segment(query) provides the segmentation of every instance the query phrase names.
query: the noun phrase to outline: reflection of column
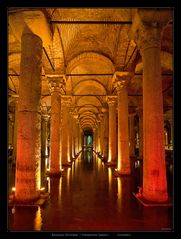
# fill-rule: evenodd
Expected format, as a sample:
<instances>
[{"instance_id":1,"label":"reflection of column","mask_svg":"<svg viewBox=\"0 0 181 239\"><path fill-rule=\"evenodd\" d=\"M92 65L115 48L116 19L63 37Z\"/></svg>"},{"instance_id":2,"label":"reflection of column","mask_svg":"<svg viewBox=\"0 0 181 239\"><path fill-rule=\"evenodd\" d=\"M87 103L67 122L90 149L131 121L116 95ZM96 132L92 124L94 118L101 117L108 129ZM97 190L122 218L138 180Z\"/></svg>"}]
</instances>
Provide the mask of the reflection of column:
<instances>
[{"instance_id":1,"label":"reflection of column","mask_svg":"<svg viewBox=\"0 0 181 239\"><path fill-rule=\"evenodd\" d=\"M130 114L129 117L129 155L134 157L135 155L135 131L134 122L134 118L135 114Z\"/></svg>"},{"instance_id":2,"label":"reflection of column","mask_svg":"<svg viewBox=\"0 0 181 239\"><path fill-rule=\"evenodd\" d=\"M41 74L42 52L42 40L36 35L31 32L28 27L25 27L22 35L21 42L21 57L20 70L19 93L18 118L17 133L17 148L16 171L16 186L15 197L16 201L26 202L35 200L39 197L40 181L40 146L41 122L40 107L41 85Z\"/></svg>"},{"instance_id":3,"label":"reflection of column","mask_svg":"<svg viewBox=\"0 0 181 239\"><path fill-rule=\"evenodd\" d=\"M127 90L128 78L130 78L130 73L128 72L119 72L119 76L117 76L116 87L118 98L118 173L121 174L130 174L131 172L131 168L129 156L129 145L128 126L128 94Z\"/></svg>"},{"instance_id":4,"label":"reflection of column","mask_svg":"<svg viewBox=\"0 0 181 239\"><path fill-rule=\"evenodd\" d=\"M116 158L117 160L116 151L116 104L117 96L108 96L107 99L108 104L109 108L109 151L108 162L115 163L116 165Z\"/></svg>"},{"instance_id":5,"label":"reflection of column","mask_svg":"<svg viewBox=\"0 0 181 239\"><path fill-rule=\"evenodd\" d=\"M61 94L63 90L64 83L64 79L59 77L54 77L49 79L50 90L51 94L51 117L50 128L51 126L50 133L50 174L61 174L61 169L62 165L60 151L60 137L61 117Z\"/></svg>"},{"instance_id":6,"label":"reflection of column","mask_svg":"<svg viewBox=\"0 0 181 239\"><path fill-rule=\"evenodd\" d=\"M164 138L163 106L162 84L161 71L161 63L160 56L162 28L163 24L170 20L170 16L169 11L159 11L159 18L160 22L154 18L157 17L156 11L151 10L145 12L150 14L148 20L144 10L138 10L138 15L140 22L138 27L136 36L137 38L136 40L142 56L143 66L143 133L144 147L143 182L143 195L146 199L159 202L166 201L168 198L167 189L166 170L165 161Z\"/></svg>"},{"instance_id":7,"label":"reflection of column","mask_svg":"<svg viewBox=\"0 0 181 239\"><path fill-rule=\"evenodd\" d=\"M69 113L71 102L72 101L70 96L62 96L63 113L62 116L62 164L65 165L69 165L71 161L70 140L70 120L69 122L70 117Z\"/></svg>"}]
</instances>

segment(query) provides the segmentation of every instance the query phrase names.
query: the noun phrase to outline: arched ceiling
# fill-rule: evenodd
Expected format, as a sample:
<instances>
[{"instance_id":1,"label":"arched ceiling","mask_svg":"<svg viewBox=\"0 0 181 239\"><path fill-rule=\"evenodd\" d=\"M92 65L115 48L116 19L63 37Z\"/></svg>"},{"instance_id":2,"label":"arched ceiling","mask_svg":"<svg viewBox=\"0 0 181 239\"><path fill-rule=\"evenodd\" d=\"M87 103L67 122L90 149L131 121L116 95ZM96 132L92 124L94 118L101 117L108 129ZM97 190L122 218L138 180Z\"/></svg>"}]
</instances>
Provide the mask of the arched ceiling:
<instances>
[{"instance_id":1,"label":"arched ceiling","mask_svg":"<svg viewBox=\"0 0 181 239\"><path fill-rule=\"evenodd\" d=\"M10 96L18 95L19 91L20 60L21 58L21 40L20 33L24 24L29 24L34 33L42 36L43 42L42 73L42 88L41 105L44 110L47 106L47 113L50 109L51 105L51 100L48 82L48 76L64 74L66 79L65 94L73 96L73 102L77 109L82 127L85 129L90 129L95 126L97 114L101 112L101 108L107 105L105 95L115 94L112 79L115 71L132 71L134 75L130 82L128 89L129 103L129 112L136 108L142 96L142 74L143 66L141 56L134 41L129 39L128 32L131 26L136 10L135 8L33 8L8 8L8 87ZM168 24L163 33L161 48L161 58L164 102L171 102L173 83L173 35L173 24Z\"/></svg>"}]
</instances>

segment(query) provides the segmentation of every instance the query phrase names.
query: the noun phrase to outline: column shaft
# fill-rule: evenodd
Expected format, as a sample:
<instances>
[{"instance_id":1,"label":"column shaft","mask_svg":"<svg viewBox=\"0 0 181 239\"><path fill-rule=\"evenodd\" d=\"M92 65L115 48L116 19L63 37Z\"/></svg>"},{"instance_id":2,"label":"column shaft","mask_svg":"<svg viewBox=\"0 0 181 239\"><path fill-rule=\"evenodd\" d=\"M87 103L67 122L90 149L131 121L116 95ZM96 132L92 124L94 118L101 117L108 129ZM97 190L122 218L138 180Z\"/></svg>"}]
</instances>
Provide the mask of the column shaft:
<instances>
[{"instance_id":1,"label":"column shaft","mask_svg":"<svg viewBox=\"0 0 181 239\"><path fill-rule=\"evenodd\" d=\"M108 98L109 112L109 151L108 162L114 163L116 164L117 157L116 142L117 138L116 137L116 98L118 97L114 96Z\"/></svg>"},{"instance_id":2,"label":"column shaft","mask_svg":"<svg viewBox=\"0 0 181 239\"><path fill-rule=\"evenodd\" d=\"M164 128L163 105L162 85L161 70L161 35L162 29L158 23L157 27L152 27L147 25L142 24L139 29L139 46L142 57L143 63L143 141L143 196L148 200L160 202L168 200L167 186L166 171L165 157L164 140Z\"/></svg>"},{"instance_id":3,"label":"column shaft","mask_svg":"<svg viewBox=\"0 0 181 239\"><path fill-rule=\"evenodd\" d=\"M19 94L18 121L17 130L17 152L16 175L16 186L15 197L16 201L30 201L35 200L39 197L40 181L40 145L41 123L41 116L39 111L40 107L41 83L41 72L42 50L42 42L40 38L34 34L26 27L24 30L21 41L21 56L20 71Z\"/></svg>"},{"instance_id":4,"label":"column shaft","mask_svg":"<svg viewBox=\"0 0 181 239\"><path fill-rule=\"evenodd\" d=\"M118 172L121 174L130 174L131 170L130 166L129 153L129 147L128 128L128 96L127 89L124 88L118 91Z\"/></svg>"}]
</instances>

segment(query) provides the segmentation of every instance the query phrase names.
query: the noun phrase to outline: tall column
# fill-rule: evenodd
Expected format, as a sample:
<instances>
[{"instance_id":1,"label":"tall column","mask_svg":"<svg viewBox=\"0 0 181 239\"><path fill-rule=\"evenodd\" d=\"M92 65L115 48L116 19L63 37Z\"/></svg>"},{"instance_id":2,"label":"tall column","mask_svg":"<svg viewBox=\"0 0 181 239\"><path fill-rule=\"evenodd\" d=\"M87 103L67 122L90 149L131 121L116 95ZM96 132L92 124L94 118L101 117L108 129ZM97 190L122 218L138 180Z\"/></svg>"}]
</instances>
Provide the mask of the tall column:
<instances>
[{"instance_id":1,"label":"tall column","mask_svg":"<svg viewBox=\"0 0 181 239\"><path fill-rule=\"evenodd\" d=\"M101 153L101 120L99 119L97 120L98 124L98 137L97 135L98 139L98 148L97 146L98 150L98 153Z\"/></svg>"},{"instance_id":2,"label":"tall column","mask_svg":"<svg viewBox=\"0 0 181 239\"><path fill-rule=\"evenodd\" d=\"M128 80L130 78L131 74L128 72L119 72L119 76L117 73L116 78L116 82L115 82L118 98L118 163L117 165L118 173L121 174L129 175L131 172L131 166L129 156L129 146L128 125L128 94L127 90Z\"/></svg>"},{"instance_id":3,"label":"tall column","mask_svg":"<svg viewBox=\"0 0 181 239\"><path fill-rule=\"evenodd\" d=\"M63 76L62 78L58 77L53 77L49 78L49 83L51 95L51 109L50 128L50 169L49 174L52 175L60 175L62 166L60 151L60 137L61 117L61 93L63 93L63 89L62 89L65 83Z\"/></svg>"},{"instance_id":4,"label":"tall column","mask_svg":"<svg viewBox=\"0 0 181 239\"><path fill-rule=\"evenodd\" d=\"M167 187L165 158L164 141L164 129L163 106L162 84L161 71L161 38L164 24L168 23L170 19L170 14L169 10L160 10L158 14L152 10L148 11L146 16L145 14L145 10L138 10L138 16L140 22L136 31L136 41L142 57L143 65L143 137L144 141L143 156L143 196L148 200L159 202L165 202L168 198Z\"/></svg>"},{"instance_id":5,"label":"tall column","mask_svg":"<svg viewBox=\"0 0 181 239\"><path fill-rule=\"evenodd\" d=\"M47 139L48 141L47 135L48 137L47 132L47 124L49 119L49 115L42 114L42 118L41 123L42 121L41 134L41 157L44 158L48 156L48 153L47 148L48 144Z\"/></svg>"},{"instance_id":6,"label":"tall column","mask_svg":"<svg viewBox=\"0 0 181 239\"><path fill-rule=\"evenodd\" d=\"M74 120L73 118L74 122L74 156L75 158L78 152L78 130L77 132L78 127L78 123L77 118L78 120L78 114L74 113L73 116Z\"/></svg>"},{"instance_id":7,"label":"tall column","mask_svg":"<svg viewBox=\"0 0 181 239\"><path fill-rule=\"evenodd\" d=\"M17 162L16 161L17 147L17 130L18 114L18 104L19 96L16 96L14 100L15 107L14 118L14 141L13 156L13 163Z\"/></svg>"},{"instance_id":8,"label":"tall column","mask_svg":"<svg viewBox=\"0 0 181 239\"><path fill-rule=\"evenodd\" d=\"M143 109L141 108L138 109L139 123L139 157L142 158L143 158Z\"/></svg>"},{"instance_id":9,"label":"tall column","mask_svg":"<svg viewBox=\"0 0 181 239\"><path fill-rule=\"evenodd\" d=\"M102 116L104 116L103 119L103 152L104 160L106 160L107 162L108 158L108 145L109 145L108 141L109 137L108 138L109 130L109 121L108 114L108 110L107 108L103 108L102 111L104 115Z\"/></svg>"},{"instance_id":10,"label":"tall column","mask_svg":"<svg viewBox=\"0 0 181 239\"><path fill-rule=\"evenodd\" d=\"M62 121L62 164L65 165L70 165L71 159L71 151L70 146L71 148L70 141L70 120L69 122L70 117L69 113L70 109L70 107L72 100L70 96L64 96L66 95L62 96L62 104L63 108Z\"/></svg>"},{"instance_id":11,"label":"tall column","mask_svg":"<svg viewBox=\"0 0 181 239\"><path fill-rule=\"evenodd\" d=\"M100 152L102 156L103 154L103 148L104 134L104 126L103 113L102 113L99 115L100 119Z\"/></svg>"},{"instance_id":12,"label":"tall column","mask_svg":"<svg viewBox=\"0 0 181 239\"><path fill-rule=\"evenodd\" d=\"M129 155L133 157L135 156L135 131L134 122L134 118L135 114L130 114L129 117Z\"/></svg>"},{"instance_id":13,"label":"tall column","mask_svg":"<svg viewBox=\"0 0 181 239\"><path fill-rule=\"evenodd\" d=\"M116 165L117 158L116 151L116 139L117 141L116 134L116 106L117 96L107 96L107 101L109 109L109 149L108 162Z\"/></svg>"},{"instance_id":14,"label":"tall column","mask_svg":"<svg viewBox=\"0 0 181 239\"><path fill-rule=\"evenodd\" d=\"M16 171L16 183L15 200L18 202L26 202L35 200L39 197L40 181L40 154L41 150L40 146L41 122L40 107L41 85L41 77L42 55L42 40L36 35L31 32L28 27L25 27L21 39L21 57L20 70L19 93L18 118L17 131L17 148Z\"/></svg>"},{"instance_id":15,"label":"tall column","mask_svg":"<svg viewBox=\"0 0 181 239\"><path fill-rule=\"evenodd\" d=\"M41 118L42 118L41 123L41 187L45 187L46 184L45 175L47 168L47 164L48 150L47 131L47 123L49 119L49 115L45 115L43 114Z\"/></svg>"}]
</instances>

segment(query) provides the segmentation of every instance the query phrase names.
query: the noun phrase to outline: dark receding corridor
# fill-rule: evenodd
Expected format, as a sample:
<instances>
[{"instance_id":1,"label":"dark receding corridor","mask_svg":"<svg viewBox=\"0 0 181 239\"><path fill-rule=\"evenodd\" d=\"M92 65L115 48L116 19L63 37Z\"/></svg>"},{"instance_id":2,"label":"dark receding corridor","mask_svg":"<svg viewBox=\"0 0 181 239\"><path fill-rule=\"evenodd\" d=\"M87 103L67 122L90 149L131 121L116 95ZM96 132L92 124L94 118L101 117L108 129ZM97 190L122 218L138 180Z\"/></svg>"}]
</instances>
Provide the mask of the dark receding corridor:
<instances>
[{"instance_id":1,"label":"dark receding corridor","mask_svg":"<svg viewBox=\"0 0 181 239\"><path fill-rule=\"evenodd\" d=\"M168 230L172 228L172 207L143 207L135 198L132 193L135 189L137 182L139 176L134 173L130 176L115 177L113 173L113 168L109 168L95 155L91 149L82 151L80 155L73 163L71 167L66 167L63 173L63 177L46 177L47 183L47 190L51 194L44 205L40 207L15 207L15 212L12 214L12 207L9 207L9 231L26 230L59 231L114 231L161 230Z\"/></svg>"}]
</instances>

